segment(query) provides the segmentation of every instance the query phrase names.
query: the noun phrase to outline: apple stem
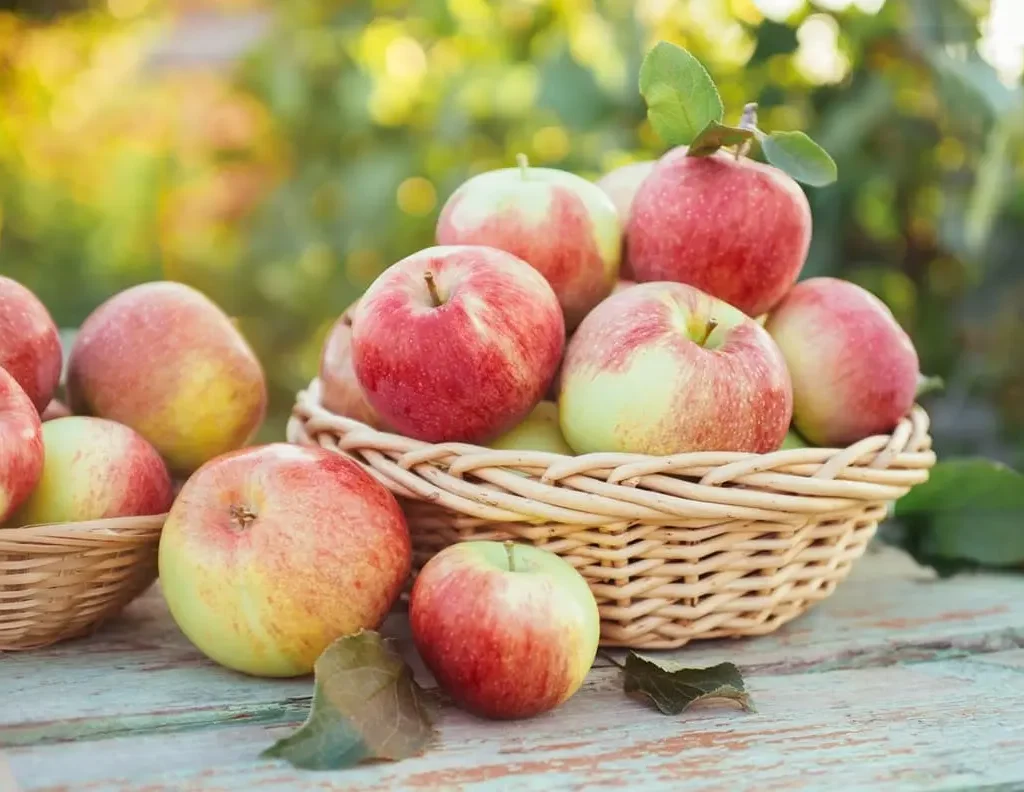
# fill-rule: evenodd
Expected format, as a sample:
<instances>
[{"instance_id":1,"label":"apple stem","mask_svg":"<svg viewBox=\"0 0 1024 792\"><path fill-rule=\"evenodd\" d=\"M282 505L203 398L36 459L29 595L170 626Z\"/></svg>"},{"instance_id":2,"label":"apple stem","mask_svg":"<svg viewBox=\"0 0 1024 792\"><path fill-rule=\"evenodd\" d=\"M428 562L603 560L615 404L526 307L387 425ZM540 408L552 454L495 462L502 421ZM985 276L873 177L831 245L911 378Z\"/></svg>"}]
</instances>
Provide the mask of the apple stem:
<instances>
[{"instance_id":1,"label":"apple stem","mask_svg":"<svg viewBox=\"0 0 1024 792\"><path fill-rule=\"evenodd\" d=\"M707 322L703 336L700 341L700 345L704 346L712 333L718 327L718 321L712 318Z\"/></svg>"},{"instance_id":2,"label":"apple stem","mask_svg":"<svg viewBox=\"0 0 1024 792\"><path fill-rule=\"evenodd\" d=\"M508 561L509 571L514 573L515 569L515 565L513 552L514 544L511 540L506 540L504 544Z\"/></svg>"},{"instance_id":3,"label":"apple stem","mask_svg":"<svg viewBox=\"0 0 1024 792\"><path fill-rule=\"evenodd\" d=\"M528 179L529 173L529 162L526 154L522 153L518 153L516 156L516 161L518 165L522 179L524 180Z\"/></svg>"},{"instance_id":4,"label":"apple stem","mask_svg":"<svg viewBox=\"0 0 1024 792\"><path fill-rule=\"evenodd\" d=\"M257 514L245 506L239 506L234 504L230 506L229 511L232 518L237 524L240 529L244 529L257 519Z\"/></svg>"},{"instance_id":5,"label":"apple stem","mask_svg":"<svg viewBox=\"0 0 1024 792\"><path fill-rule=\"evenodd\" d=\"M442 301L439 294L433 273L429 270L424 273L424 278L434 307L438 307L442 305Z\"/></svg>"},{"instance_id":6,"label":"apple stem","mask_svg":"<svg viewBox=\"0 0 1024 792\"><path fill-rule=\"evenodd\" d=\"M739 122L739 128L756 131L757 127L758 105L755 101L745 104L741 118ZM735 149L735 159L738 160L749 152L753 140L746 140Z\"/></svg>"}]
</instances>

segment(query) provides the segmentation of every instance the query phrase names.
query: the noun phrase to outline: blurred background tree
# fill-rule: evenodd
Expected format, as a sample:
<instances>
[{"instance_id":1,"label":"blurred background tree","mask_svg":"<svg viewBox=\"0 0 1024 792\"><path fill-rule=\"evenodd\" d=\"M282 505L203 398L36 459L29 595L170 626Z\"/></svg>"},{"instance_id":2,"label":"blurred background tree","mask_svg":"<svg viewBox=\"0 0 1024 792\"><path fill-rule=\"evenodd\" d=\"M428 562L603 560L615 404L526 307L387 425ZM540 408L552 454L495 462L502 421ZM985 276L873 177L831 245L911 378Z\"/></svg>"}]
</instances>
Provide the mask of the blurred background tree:
<instances>
[{"instance_id":1,"label":"blurred background tree","mask_svg":"<svg viewBox=\"0 0 1024 792\"><path fill-rule=\"evenodd\" d=\"M804 275L837 274L878 293L914 337L926 373L944 377L946 390L927 397L938 451L942 456L981 455L1022 468L1024 456L1024 5L1020 0L705 0L295 0L289 3L115 0L99 5L82 0L0 1L0 269L34 288L63 326L76 326L100 301L129 284L159 278L181 279L205 291L236 317L264 362L271 384L271 413L260 439L280 439L294 393L316 372L321 341L333 320L386 265L432 242L435 218L446 197L470 174L507 165L522 151L534 162L594 177L625 162L657 157L664 149L648 125L635 79L644 52L660 38L684 45L706 64L720 87L731 121L747 101L758 101L766 129L804 129L830 151L839 165L839 184L808 192L814 215L814 241Z\"/></svg>"}]
</instances>

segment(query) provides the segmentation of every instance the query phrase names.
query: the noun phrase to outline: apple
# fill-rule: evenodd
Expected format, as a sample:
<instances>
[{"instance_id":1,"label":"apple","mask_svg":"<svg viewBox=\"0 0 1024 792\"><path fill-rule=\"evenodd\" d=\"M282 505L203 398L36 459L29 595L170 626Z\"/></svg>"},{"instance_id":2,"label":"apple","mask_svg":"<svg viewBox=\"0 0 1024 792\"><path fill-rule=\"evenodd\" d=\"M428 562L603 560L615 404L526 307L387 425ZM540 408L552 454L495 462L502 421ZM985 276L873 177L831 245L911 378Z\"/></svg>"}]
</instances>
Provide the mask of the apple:
<instances>
[{"instance_id":1,"label":"apple","mask_svg":"<svg viewBox=\"0 0 1024 792\"><path fill-rule=\"evenodd\" d=\"M175 622L200 652L225 667L259 677L292 677L310 673L318 656L334 639L365 629L377 629L398 597L411 570L411 543L403 512L390 492L352 460L320 448L276 443L227 453L205 464L185 482L164 525L159 548L159 571L163 594Z\"/></svg>"},{"instance_id":2,"label":"apple","mask_svg":"<svg viewBox=\"0 0 1024 792\"><path fill-rule=\"evenodd\" d=\"M785 436L778 450L788 450L808 447L808 443L794 429L790 429Z\"/></svg>"},{"instance_id":3,"label":"apple","mask_svg":"<svg viewBox=\"0 0 1024 792\"><path fill-rule=\"evenodd\" d=\"M27 288L11 278L0 276L0 368L6 369L15 379L35 406L37 412L42 412L49 402L59 382L62 365L62 349L58 330L43 303Z\"/></svg>"},{"instance_id":4,"label":"apple","mask_svg":"<svg viewBox=\"0 0 1024 792\"><path fill-rule=\"evenodd\" d=\"M858 285L830 277L816 277L799 282L769 316L766 327L785 357L793 382L795 428L814 446L843 447L871 435L890 432L914 405L919 373L919 360L912 341L882 301Z\"/></svg>"},{"instance_id":5,"label":"apple","mask_svg":"<svg viewBox=\"0 0 1024 792\"><path fill-rule=\"evenodd\" d=\"M738 309L691 286L669 282L641 283L608 298L585 319L569 343L563 366L560 400L560 424L567 442L577 453L618 452L663 455L692 451L730 451L765 452L777 450L792 422L792 389L782 354L766 331Z\"/></svg>"},{"instance_id":6,"label":"apple","mask_svg":"<svg viewBox=\"0 0 1024 792\"><path fill-rule=\"evenodd\" d=\"M351 342L352 332L351 328L354 309L353 305L346 309L331 328L322 348L319 373L321 384L321 403L328 410L338 415L348 417L379 429L387 428L377 412L370 404L357 379L352 361Z\"/></svg>"},{"instance_id":7,"label":"apple","mask_svg":"<svg viewBox=\"0 0 1024 792\"><path fill-rule=\"evenodd\" d=\"M807 258L813 221L807 199L799 185L780 169L722 151L707 157L691 157L683 150L673 150L663 157L637 191L626 233L627 255L637 281L675 281L691 285L727 302L750 316L761 315L778 303L795 282Z\"/></svg>"},{"instance_id":8,"label":"apple","mask_svg":"<svg viewBox=\"0 0 1024 792\"><path fill-rule=\"evenodd\" d=\"M568 445L562 435L559 426L558 405L552 401L541 401L522 422L490 443L489 447L496 449L513 450L541 451L559 454L573 455L573 451Z\"/></svg>"},{"instance_id":9,"label":"apple","mask_svg":"<svg viewBox=\"0 0 1024 792\"><path fill-rule=\"evenodd\" d=\"M75 413L105 417L131 426L157 448L176 475L188 474L213 457L246 444L258 429L266 412L267 391L263 370L248 343L221 309L200 292L179 282L161 281L134 286L102 303L83 323L70 352L66 388L70 407Z\"/></svg>"},{"instance_id":10,"label":"apple","mask_svg":"<svg viewBox=\"0 0 1024 792\"><path fill-rule=\"evenodd\" d=\"M621 253L621 231L614 204L598 186L576 175L557 169L529 167L521 154L519 168L499 169L474 176L457 189L443 206L437 225L437 242L441 245L487 245L510 252L536 268L550 283L563 310L567 329L571 331L594 306L610 293L618 275Z\"/></svg>"},{"instance_id":11,"label":"apple","mask_svg":"<svg viewBox=\"0 0 1024 792\"><path fill-rule=\"evenodd\" d=\"M10 516L29 496L39 480L43 469L44 453L40 416L31 400L11 374L0 367L0 524L4 523Z\"/></svg>"},{"instance_id":12,"label":"apple","mask_svg":"<svg viewBox=\"0 0 1024 792\"><path fill-rule=\"evenodd\" d=\"M133 429L109 420L93 417L71 416L48 421L42 424L44 459L41 478L29 497L13 515L12 523L18 525L69 522L118 517L161 514L167 511L173 498L172 483L165 464L155 449Z\"/></svg>"},{"instance_id":13,"label":"apple","mask_svg":"<svg viewBox=\"0 0 1024 792\"><path fill-rule=\"evenodd\" d=\"M564 326L557 298L544 278L521 259L497 248L470 245L429 247L395 263L377 277L359 301L352 323L352 356L357 379L372 406L388 424L404 435L429 442L456 441L487 442L521 422L541 399L552 380L564 349Z\"/></svg>"},{"instance_id":14,"label":"apple","mask_svg":"<svg viewBox=\"0 0 1024 792\"><path fill-rule=\"evenodd\" d=\"M617 281L617 282L613 290L612 294L616 294L619 292L636 285L636 281L621 279Z\"/></svg>"},{"instance_id":15,"label":"apple","mask_svg":"<svg viewBox=\"0 0 1024 792\"><path fill-rule=\"evenodd\" d=\"M602 176L596 183L611 199L616 209L622 230L627 229L631 214L632 204L636 193L642 183L652 171L656 163L655 161L643 161L628 164L615 169ZM624 249L620 269L620 277L627 279L633 279L632 269Z\"/></svg>"},{"instance_id":16,"label":"apple","mask_svg":"<svg viewBox=\"0 0 1024 792\"><path fill-rule=\"evenodd\" d=\"M452 544L430 559L415 580L409 600L409 616L414 645L441 688L449 694L457 706L479 716L496 719L526 718L552 709L570 698L580 687L595 658L599 642L600 620L597 604L584 578L564 559L533 546L487 541L471 541Z\"/></svg>"},{"instance_id":17,"label":"apple","mask_svg":"<svg viewBox=\"0 0 1024 792\"><path fill-rule=\"evenodd\" d=\"M65 403L54 397L49 403L43 411L41 415L41 420L45 422L51 420L72 415L72 413Z\"/></svg>"}]
</instances>

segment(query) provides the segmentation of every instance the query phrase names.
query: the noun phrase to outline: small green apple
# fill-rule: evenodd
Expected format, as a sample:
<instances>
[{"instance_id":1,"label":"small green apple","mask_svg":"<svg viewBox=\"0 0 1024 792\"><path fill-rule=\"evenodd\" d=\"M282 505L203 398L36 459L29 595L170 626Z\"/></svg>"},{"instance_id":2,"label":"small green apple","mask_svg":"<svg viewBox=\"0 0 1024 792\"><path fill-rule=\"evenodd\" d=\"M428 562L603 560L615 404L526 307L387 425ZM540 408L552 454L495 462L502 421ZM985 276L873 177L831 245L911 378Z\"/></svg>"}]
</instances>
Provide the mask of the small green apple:
<instances>
[{"instance_id":1,"label":"small green apple","mask_svg":"<svg viewBox=\"0 0 1024 792\"><path fill-rule=\"evenodd\" d=\"M522 422L490 443L490 448L506 450L540 451L568 455L574 455L573 451L566 442L559 426L558 405L552 401L541 401Z\"/></svg>"}]
</instances>

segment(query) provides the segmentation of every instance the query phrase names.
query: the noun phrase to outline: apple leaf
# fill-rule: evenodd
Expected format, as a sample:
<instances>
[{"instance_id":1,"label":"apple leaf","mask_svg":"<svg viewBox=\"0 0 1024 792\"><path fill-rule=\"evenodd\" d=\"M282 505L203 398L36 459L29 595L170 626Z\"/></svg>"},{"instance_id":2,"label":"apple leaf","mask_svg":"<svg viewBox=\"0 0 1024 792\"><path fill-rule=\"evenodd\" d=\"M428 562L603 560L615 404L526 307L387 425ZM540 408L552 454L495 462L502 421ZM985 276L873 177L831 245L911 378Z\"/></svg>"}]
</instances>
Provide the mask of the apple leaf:
<instances>
[{"instance_id":1,"label":"apple leaf","mask_svg":"<svg viewBox=\"0 0 1024 792\"><path fill-rule=\"evenodd\" d=\"M786 132L774 132L760 137L762 150L768 162L782 170L798 181L814 187L823 187L835 182L837 178L837 166L828 153L802 131L788 131Z\"/></svg>"},{"instance_id":2,"label":"apple leaf","mask_svg":"<svg viewBox=\"0 0 1024 792\"><path fill-rule=\"evenodd\" d=\"M716 121L712 121L699 133L689 145L687 152L688 156L704 157L713 154L721 148L740 145L753 138L754 130L724 125Z\"/></svg>"},{"instance_id":3,"label":"apple leaf","mask_svg":"<svg viewBox=\"0 0 1024 792\"><path fill-rule=\"evenodd\" d=\"M639 72L639 89L647 105L647 116L656 133L670 146L689 145L711 122L721 122L724 112L723 103L713 80L699 60L680 46L662 41L649 51L644 59Z\"/></svg>"},{"instance_id":4,"label":"apple leaf","mask_svg":"<svg viewBox=\"0 0 1024 792\"><path fill-rule=\"evenodd\" d=\"M665 715L678 715L697 702L708 699L728 699L738 702L744 710L754 712L755 708L747 691L740 670L733 664L727 662L704 668L687 668L671 661L656 661L630 651L623 666L624 689L626 693L636 693L647 699Z\"/></svg>"},{"instance_id":5,"label":"apple leaf","mask_svg":"<svg viewBox=\"0 0 1024 792\"><path fill-rule=\"evenodd\" d=\"M367 760L397 760L418 754L428 746L435 733L426 708L422 689L417 685L409 668L388 641L372 630L360 632L334 640L315 662L315 688L309 716L299 729L264 751L260 757L284 759L297 768L313 770L334 770L346 768Z\"/></svg>"},{"instance_id":6,"label":"apple leaf","mask_svg":"<svg viewBox=\"0 0 1024 792\"><path fill-rule=\"evenodd\" d=\"M1024 511L1024 474L998 462L981 458L960 458L938 463L932 469L927 481L914 487L895 503L894 511L897 518L912 514L950 512L973 512Z\"/></svg>"}]
</instances>

